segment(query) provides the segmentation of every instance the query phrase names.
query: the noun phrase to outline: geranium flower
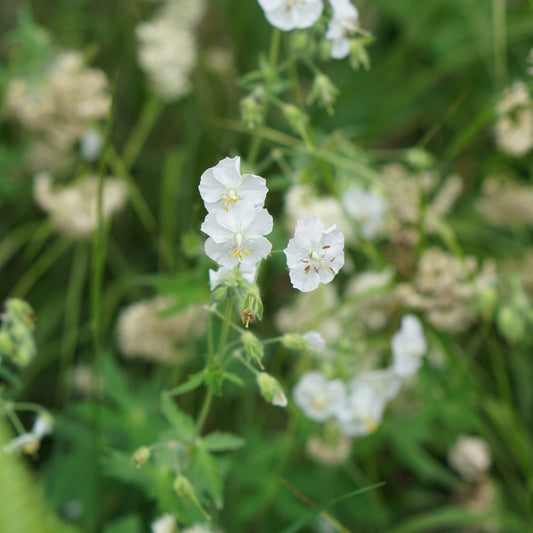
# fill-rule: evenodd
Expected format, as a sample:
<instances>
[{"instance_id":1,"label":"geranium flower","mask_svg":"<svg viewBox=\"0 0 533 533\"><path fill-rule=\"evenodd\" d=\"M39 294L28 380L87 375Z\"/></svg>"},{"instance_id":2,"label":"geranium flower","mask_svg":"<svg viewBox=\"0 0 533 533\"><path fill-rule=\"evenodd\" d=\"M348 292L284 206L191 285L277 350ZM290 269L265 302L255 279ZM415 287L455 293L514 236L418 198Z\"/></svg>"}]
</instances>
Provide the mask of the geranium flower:
<instances>
[{"instance_id":1,"label":"geranium flower","mask_svg":"<svg viewBox=\"0 0 533 533\"><path fill-rule=\"evenodd\" d=\"M240 263L246 267L253 266L270 253L272 245L264 236L272 231L273 219L266 209L255 207L249 203L243 201L228 211L218 210L208 213L200 229L209 236L205 244L206 255L223 266L234 266Z\"/></svg>"},{"instance_id":2,"label":"geranium flower","mask_svg":"<svg viewBox=\"0 0 533 533\"><path fill-rule=\"evenodd\" d=\"M391 347L393 354L393 367L396 374L403 377L413 375L422 364L422 356L427 352L427 345L420 320L414 315L409 314L402 317L401 329L393 335L391 342Z\"/></svg>"},{"instance_id":3,"label":"geranium flower","mask_svg":"<svg viewBox=\"0 0 533 533\"><path fill-rule=\"evenodd\" d=\"M348 0L329 0L333 10L332 18L329 23L325 39L332 40L331 57L335 59L341 59L349 55L350 51L350 43L349 39L354 33L357 27L358 21L358 9Z\"/></svg>"},{"instance_id":4,"label":"geranium flower","mask_svg":"<svg viewBox=\"0 0 533 533\"><path fill-rule=\"evenodd\" d=\"M296 385L293 390L293 397L295 402L309 419L319 422L323 422L334 415L346 401L346 392L344 383L339 379L328 381L322 373L318 371L309 371L304 374Z\"/></svg>"},{"instance_id":5,"label":"geranium flower","mask_svg":"<svg viewBox=\"0 0 533 533\"><path fill-rule=\"evenodd\" d=\"M240 174L240 157L230 158L226 157L215 166L206 170L202 175L200 180L199 191L208 212L218 209L228 210L241 201L245 201L257 207L262 207L267 193L266 180L253 174Z\"/></svg>"},{"instance_id":6,"label":"geranium flower","mask_svg":"<svg viewBox=\"0 0 533 533\"><path fill-rule=\"evenodd\" d=\"M344 237L338 228L334 225L324 230L324 223L316 217L309 217L297 222L294 238L290 239L287 247L284 251L290 271L290 279L293 286L303 292L308 292L317 288L320 283L329 283L344 264Z\"/></svg>"},{"instance_id":7,"label":"geranium flower","mask_svg":"<svg viewBox=\"0 0 533 533\"><path fill-rule=\"evenodd\" d=\"M344 192L342 196L342 203L347 212L358 224L360 234L367 239L373 239L378 235L383 225L383 216L386 209L386 205L384 199L376 193L362 189L357 187L353 187Z\"/></svg>"},{"instance_id":8,"label":"geranium flower","mask_svg":"<svg viewBox=\"0 0 533 533\"><path fill-rule=\"evenodd\" d=\"M323 5L322 0L258 0L260 5L265 12L265 16L270 24L284 31L307 28L313 25L319 18L323 9Z\"/></svg>"},{"instance_id":9,"label":"geranium flower","mask_svg":"<svg viewBox=\"0 0 533 533\"><path fill-rule=\"evenodd\" d=\"M391 369L362 372L349 382L348 388L347 401L335 414L338 422L340 431L344 434L351 437L367 435L375 431L381 422L387 402L395 397L399 393L401 385L400 380Z\"/></svg>"}]
</instances>

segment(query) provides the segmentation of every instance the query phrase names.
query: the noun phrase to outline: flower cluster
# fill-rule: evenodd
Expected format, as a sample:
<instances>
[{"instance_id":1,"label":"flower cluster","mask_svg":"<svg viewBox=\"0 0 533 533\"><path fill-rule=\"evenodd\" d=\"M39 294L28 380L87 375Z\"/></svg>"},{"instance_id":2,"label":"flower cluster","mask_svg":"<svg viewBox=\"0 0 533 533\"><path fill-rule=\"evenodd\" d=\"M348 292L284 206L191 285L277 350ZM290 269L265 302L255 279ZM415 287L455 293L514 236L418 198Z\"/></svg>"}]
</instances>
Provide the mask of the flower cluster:
<instances>
[{"instance_id":1,"label":"flower cluster","mask_svg":"<svg viewBox=\"0 0 533 533\"><path fill-rule=\"evenodd\" d=\"M296 403L308 418L317 422L324 422L331 419L335 421L342 434L351 437L363 436L375 431L380 423L387 403L395 398L401 390L402 380L415 374L422 363L422 358L428 349L419 319L413 315L407 315L403 317L400 330L393 336L391 343L393 362L388 368L360 372L347 382L340 379L329 380L322 372L315 370L306 372L293 389L293 397Z\"/></svg>"},{"instance_id":2,"label":"flower cluster","mask_svg":"<svg viewBox=\"0 0 533 533\"><path fill-rule=\"evenodd\" d=\"M222 267L242 267L244 272L248 272L270 253L272 246L266 237L272 230L273 218L263 206L267 191L265 179L253 174L240 174L240 157L222 159L215 167L208 169L202 174L199 189L208 213L201 227L202 231L208 235L205 245L206 254ZM213 275L212 279L221 279L223 274Z\"/></svg>"},{"instance_id":3,"label":"flower cluster","mask_svg":"<svg viewBox=\"0 0 533 533\"><path fill-rule=\"evenodd\" d=\"M314 25L319 20L324 8L323 0L257 0L264 11L267 19L270 24L284 31L288 31L296 29L305 29ZM348 0L330 0L332 12L325 38L331 42L331 57L335 59L342 59L350 54L351 47L350 38L355 34L358 27L358 9Z\"/></svg>"},{"instance_id":4,"label":"flower cluster","mask_svg":"<svg viewBox=\"0 0 533 533\"><path fill-rule=\"evenodd\" d=\"M136 29L136 33L139 43L139 63L149 77L155 92L168 101L176 100L190 91L191 87L190 73L196 63L197 54L194 30L204 12L204 2L200 0L167 0L159 10L151 21L139 24Z\"/></svg>"}]
</instances>

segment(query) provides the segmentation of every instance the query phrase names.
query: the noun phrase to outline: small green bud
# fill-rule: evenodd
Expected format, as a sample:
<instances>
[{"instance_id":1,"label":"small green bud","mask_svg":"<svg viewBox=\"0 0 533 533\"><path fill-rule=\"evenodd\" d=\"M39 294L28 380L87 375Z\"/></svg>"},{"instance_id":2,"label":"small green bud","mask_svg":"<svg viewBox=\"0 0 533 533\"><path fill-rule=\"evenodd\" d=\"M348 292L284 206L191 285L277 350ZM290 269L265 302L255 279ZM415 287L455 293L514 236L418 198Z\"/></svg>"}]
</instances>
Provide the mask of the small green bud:
<instances>
[{"instance_id":1,"label":"small green bud","mask_svg":"<svg viewBox=\"0 0 533 533\"><path fill-rule=\"evenodd\" d=\"M229 288L227 285L219 285L212 291L212 295L213 299L217 302L219 302L223 300L227 297Z\"/></svg>"},{"instance_id":2,"label":"small green bud","mask_svg":"<svg viewBox=\"0 0 533 533\"><path fill-rule=\"evenodd\" d=\"M523 315L516 312L511 306L505 306L500 309L497 318L497 324L500 331L507 339L509 342L514 343L522 339L526 331L526 324Z\"/></svg>"},{"instance_id":3,"label":"small green bud","mask_svg":"<svg viewBox=\"0 0 533 533\"><path fill-rule=\"evenodd\" d=\"M150 458L151 452L149 448L144 446L136 450L132 456L131 461L133 465L139 468Z\"/></svg>"},{"instance_id":4,"label":"small green bud","mask_svg":"<svg viewBox=\"0 0 533 533\"><path fill-rule=\"evenodd\" d=\"M32 361L36 354L36 347L33 335L34 325L33 311L30 305L25 301L18 299L10 299L5 302L6 311L2 316L2 325L0 329L0 353L3 353L11 358L13 362L21 366L26 366Z\"/></svg>"},{"instance_id":5,"label":"small green bud","mask_svg":"<svg viewBox=\"0 0 533 533\"><path fill-rule=\"evenodd\" d=\"M418 147L414 147L407 150L405 154L405 161L410 165L416 169L420 170L424 170L429 169L433 167L435 163L433 156L428 152L422 148Z\"/></svg>"},{"instance_id":6,"label":"small green bud","mask_svg":"<svg viewBox=\"0 0 533 533\"><path fill-rule=\"evenodd\" d=\"M197 496L194 488L188 479L184 475L180 475L174 480L173 487L179 498L186 501L191 501L204 515L206 519L211 520L211 518L205 510L201 504Z\"/></svg>"},{"instance_id":7,"label":"small green bud","mask_svg":"<svg viewBox=\"0 0 533 533\"><path fill-rule=\"evenodd\" d=\"M309 120L308 115L296 106L291 104L287 104L282 107L283 113L293 130L301 134L305 129Z\"/></svg>"},{"instance_id":8,"label":"small green bud","mask_svg":"<svg viewBox=\"0 0 533 533\"><path fill-rule=\"evenodd\" d=\"M305 351L307 348L307 343L301 335L292 333L283 335L282 340L282 345L289 349L297 351Z\"/></svg>"},{"instance_id":9,"label":"small green bud","mask_svg":"<svg viewBox=\"0 0 533 533\"><path fill-rule=\"evenodd\" d=\"M287 406L287 399L281 386L277 380L266 372L262 372L257 375L257 381L261 394L267 401L273 405L283 407Z\"/></svg>"},{"instance_id":10,"label":"small green bud","mask_svg":"<svg viewBox=\"0 0 533 533\"><path fill-rule=\"evenodd\" d=\"M262 360L264 353L264 349L263 345L259 339L255 335L249 331L244 331L241 335L241 340L244 346L247 357L250 360L255 360L261 368L264 368L262 364Z\"/></svg>"},{"instance_id":11,"label":"small green bud","mask_svg":"<svg viewBox=\"0 0 533 533\"><path fill-rule=\"evenodd\" d=\"M333 115L334 113L333 105L339 92L337 88L326 75L320 73L315 77L308 99L309 104L316 102L321 106L326 109L329 115Z\"/></svg>"},{"instance_id":12,"label":"small green bud","mask_svg":"<svg viewBox=\"0 0 533 533\"><path fill-rule=\"evenodd\" d=\"M248 95L241 100L240 105L241 119L248 129L254 129L262 124L263 120L262 106L258 102L257 98L252 95Z\"/></svg>"},{"instance_id":13,"label":"small green bud","mask_svg":"<svg viewBox=\"0 0 533 533\"><path fill-rule=\"evenodd\" d=\"M362 66L364 70L370 70L370 61L368 53L366 49L367 39L356 39L350 39L350 46L351 50L350 55L350 64L354 70L359 70Z\"/></svg>"},{"instance_id":14,"label":"small green bud","mask_svg":"<svg viewBox=\"0 0 533 533\"><path fill-rule=\"evenodd\" d=\"M478 296L478 303L482 316L486 319L490 319L493 315L498 303L498 293L495 287L487 286Z\"/></svg>"},{"instance_id":15,"label":"small green bud","mask_svg":"<svg viewBox=\"0 0 533 533\"><path fill-rule=\"evenodd\" d=\"M263 316L263 305L259 289L256 285L250 285L245 292L242 302L240 315L244 326L248 327L250 321L261 320Z\"/></svg>"}]
</instances>

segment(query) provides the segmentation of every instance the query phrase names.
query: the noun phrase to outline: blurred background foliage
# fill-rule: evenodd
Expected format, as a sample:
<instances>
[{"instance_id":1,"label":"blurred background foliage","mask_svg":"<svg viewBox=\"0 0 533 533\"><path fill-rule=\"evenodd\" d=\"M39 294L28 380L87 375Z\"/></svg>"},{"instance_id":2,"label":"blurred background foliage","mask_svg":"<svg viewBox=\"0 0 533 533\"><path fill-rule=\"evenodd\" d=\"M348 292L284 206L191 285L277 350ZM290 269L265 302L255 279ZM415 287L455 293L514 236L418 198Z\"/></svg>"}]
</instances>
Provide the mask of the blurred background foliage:
<instances>
[{"instance_id":1,"label":"blurred background foliage","mask_svg":"<svg viewBox=\"0 0 533 533\"><path fill-rule=\"evenodd\" d=\"M202 367L203 341L191 341L192 358L171 370L140 361L126 363L116 352L115 320L122 306L155 293L176 293L183 307L194 301L207 302L207 271L211 264L202 252L199 228L204 212L197 190L200 174L225 155L247 153L250 136L225 127L227 119L239 120L239 101L245 94L240 76L255 69L267 50L271 31L256 0L211 0L199 30L201 49L191 94L163 109L130 172L155 221L144 225L134 208L126 210L112 225L103 282L100 324L102 352L98 357L91 339L90 307L91 243L56 236L32 199L32 176L24 165L27 138L20 127L3 119L0 125L0 236L1 300L14 296L26 298L36 311L38 359L22 373L17 396L46 405L57 417L54 439L44 442L37 460L30 463L57 515L87 531L113 533L145 531L159 507L199 521L203 516L194 505L183 506L172 493L172 480L158 464L136 471L129 462L132 451L168 432L169 415L163 416L159 395ZM311 427L292 404L286 413L266 405L251 385L243 389L231 384L207 420L206 431L224 429L242 437L247 445L221 458L216 467L225 475L224 504L216 519L226 532L276 532L310 512L310 504L300 493L319 505L353 489L384 481L386 485L327 509L349 531L454 531L483 530L488 518L475 516L457 504L458 476L447 467L447 450L461 432L482 435L492 449L498 506L489 517L486 531L527 531L533 520L533 377L530 333L511 346L488 319L472 330L453 337L428 327L429 344L441 346L448 359L447 368L427 367L417 383L391 411L376 434L357 440L348 462L336 467L314 464L304 453L303 442ZM405 157L405 148L416 146L429 150L440 173L460 172L466 189L450 222L462 247L480 257L518 257L531 248L531 230L483 229L472 211L472 201L486 175L508 171L524 183L531 183L531 158L511 159L494 149L492 128L496 97L509 83L524 76L525 60L532 46L532 1L441 0L361 0L358 4L362 26L373 33L370 70L354 72L345 61L320 64L340 90L333 117L318 108L308 108L316 135L325 137L335 130L353 142L369 167ZM46 55L60 49L80 49L112 79L114 103L111 143L121 151L151 94L137 62L134 27L153 13L153 3L139 0L21 0L0 3L0 91L17 75L30 73ZM269 311L290 300L284 264L277 256L262 274L266 303L261 333L277 334ZM73 364L93 364L105 382L88 401L77 398L64 378ZM272 372L290 387L294 380L290 352L275 348L266 355ZM284 185L276 166L267 162L260 171L282 185L272 188L269 208L275 217L281 217ZM192 391L179 398L182 413L197 413L202 396ZM206 492L216 494L209 460L197 460ZM273 112L270 127L286 130L281 114ZM313 77L303 68L300 81L308 89ZM282 35L283 53L291 54L289 35ZM367 257L355 255L356 270L363 270ZM276 235L278 250L287 236ZM36 35L35 23L47 31ZM272 147L264 141L264 155Z\"/></svg>"}]
</instances>

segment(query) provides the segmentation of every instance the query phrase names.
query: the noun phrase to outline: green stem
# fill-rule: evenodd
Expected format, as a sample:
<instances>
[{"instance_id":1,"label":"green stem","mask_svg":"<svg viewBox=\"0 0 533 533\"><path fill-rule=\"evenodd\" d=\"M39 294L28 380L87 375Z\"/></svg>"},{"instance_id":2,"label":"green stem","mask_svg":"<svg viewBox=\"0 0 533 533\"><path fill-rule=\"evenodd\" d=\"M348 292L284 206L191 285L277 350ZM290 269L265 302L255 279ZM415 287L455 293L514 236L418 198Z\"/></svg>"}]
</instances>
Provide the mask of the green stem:
<instances>
[{"instance_id":1,"label":"green stem","mask_svg":"<svg viewBox=\"0 0 533 533\"><path fill-rule=\"evenodd\" d=\"M199 417L196 426L195 432L195 436L194 441L200 436L211 406L213 397L213 394L211 390L208 390L203 402Z\"/></svg>"},{"instance_id":2,"label":"green stem","mask_svg":"<svg viewBox=\"0 0 533 533\"><path fill-rule=\"evenodd\" d=\"M231 322L231 314L233 306L233 298L229 298L226 305L224 316L224 320L221 333L217 354L217 359L220 364L222 362L222 358L227 340L228 335Z\"/></svg>"},{"instance_id":3,"label":"green stem","mask_svg":"<svg viewBox=\"0 0 533 533\"><path fill-rule=\"evenodd\" d=\"M279 52L281 31L274 27L271 39L270 48L268 70L265 78L264 91L265 91L262 112L263 124L266 120L269 105L271 84L275 74L275 70ZM262 137L258 133L258 128L255 128L247 160L247 162L250 168L254 166L258 156L262 141Z\"/></svg>"},{"instance_id":4,"label":"green stem","mask_svg":"<svg viewBox=\"0 0 533 533\"><path fill-rule=\"evenodd\" d=\"M127 141L123 151L122 159L127 170L129 171L135 162L143 146L155 123L159 117L165 105L163 101L158 97L153 94L144 107L138 120Z\"/></svg>"}]
</instances>

